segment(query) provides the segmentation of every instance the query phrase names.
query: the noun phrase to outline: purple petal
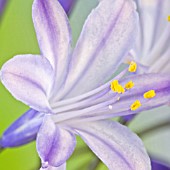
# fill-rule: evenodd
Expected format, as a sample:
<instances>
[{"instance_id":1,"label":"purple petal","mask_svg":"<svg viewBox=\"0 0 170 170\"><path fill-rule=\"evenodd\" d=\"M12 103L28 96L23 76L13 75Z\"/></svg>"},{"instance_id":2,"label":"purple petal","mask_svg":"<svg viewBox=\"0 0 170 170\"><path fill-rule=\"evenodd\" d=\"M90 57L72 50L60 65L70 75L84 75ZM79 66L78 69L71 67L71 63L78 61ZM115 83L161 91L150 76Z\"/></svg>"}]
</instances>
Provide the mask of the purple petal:
<instances>
[{"instance_id":1,"label":"purple petal","mask_svg":"<svg viewBox=\"0 0 170 170\"><path fill-rule=\"evenodd\" d=\"M134 82L135 86L129 91L123 95L122 96L120 100L114 104L114 109L119 108L121 108L117 110L119 112L122 107L123 108L122 112L126 108L130 108L130 104L133 102L131 101L140 100L142 104L142 107L137 110L138 112L141 111L143 110L141 109L148 109L153 107L162 105L166 104L170 102L170 80L169 75L163 74L142 74L144 75L139 75L131 76L119 82L123 85L127 82L131 80ZM150 90L155 90L156 94L156 95L154 98L150 99L145 99L143 98L143 94Z\"/></svg>"},{"instance_id":2,"label":"purple petal","mask_svg":"<svg viewBox=\"0 0 170 170\"><path fill-rule=\"evenodd\" d=\"M65 77L67 73L69 58L70 49L71 37L70 28L67 16L60 4L57 0L35 0L33 4L32 13L33 21L40 49L41 52L43 56L47 58L50 62L55 71L55 81L56 81L53 91L57 92L57 90L62 84L65 79Z\"/></svg>"},{"instance_id":3,"label":"purple petal","mask_svg":"<svg viewBox=\"0 0 170 170\"><path fill-rule=\"evenodd\" d=\"M51 66L47 59L40 56L34 55L18 55L13 58L5 63L3 66L1 70L1 80L4 85L10 92L15 98L30 106L32 108L36 110L44 112L49 111L50 111L50 108L47 97L48 98L51 86L52 85L53 71Z\"/></svg>"},{"instance_id":4,"label":"purple petal","mask_svg":"<svg viewBox=\"0 0 170 170\"><path fill-rule=\"evenodd\" d=\"M59 0L60 3L64 9L67 14L68 14L68 16L71 11L76 1L77 0Z\"/></svg>"},{"instance_id":5,"label":"purple petal","mask_svg":"<svg viewBox=\"0 0 170 170\"><path fill-rule=\"evenodd\" d=\"M118 81L124 86L128 81L133 81L135 85L133 88L127 91L123 94L118 94L111 91L110 87L110 83L108 82L104 85L90 92L74 98L63 101L63 103L56 104L55 107L53 105L53 111L57 114L53 115L53 119L57 122L64 121L73 118L78 120L76 121L91 121L111 118L119 116L124 116L138 113L142 111L147 110L164 105L168 104L170 101L170 82L169 75L163 74L145 74L141 75L130 76ZM143 94L150 90L155 90L156 96L150 99L144 99ZM142 105L137 110L131 111L130 107L136 100L140 100ZM109 106L113 106L110 110Z\"/></svg>"},{"instance_id":6,"label":"purple petal","mask_svg":"<svg viewBox=\"0 0 170 170\"><path fill-rule=\"evenodd\" d=\"M128 122L134 119L135 115L134 114L130 114L132 115L123 116L123 120L127 122Z\"/></svg>"},{"instance_id":7,"label":"purple petal","mask_svg":"<svg viewBox=\"0 0 170 170\"><path fill-rule=\"evenodd\" d=\"M170 170L170 165L166 165L165 163L152 159L151 163L152 169L153 170Z\"/></svg>"},{"instance_id":8,"label":"purple petal","mask_svg":"<svg viewBox=\"0 0 170 170\"><path fill-rule=\"evenodd\" d=\"M0 18L1 16L2 15L7 2L7 0L0 0Z\"/></svg>"},{"instance_id":9,"label":"purple petal","mask_svg":"<svg viewBox=\"0 0 170 170\"><path fill-rule=\"evenodd\" d=\"M25 113L18 119L4 132L0 141L0 145L5 148L8 147L14 147L26 144L36 139L37 133L43 120L44 113L39 113L39 112L32 109L30 109Z\"/></svg>"},{"instance_id":10,"label":"purple petal","mask_svg":"<svg viewBox=\"0 0 170 170\"><path fill-rule=\"evenodd\" d=\"M150 165L150 161L142 142L138 136L133 133L126 127L116 122L110 121L97 121L99 122L95 122L80 124L74 126L78 133L84 140L91 149L106 165L109 169L125 170L149 170L151 169Z\"/></svg>"},{"instance_id":11,"label":"purple petal","mask_svg":"<svg viewBox=\"0 0 170 170\"><path fill-rule=\"evenodd\" d=\"M96 9L94 9L88 17L85 23L81 34L74 51L70 67L68 78L66 82L66 88L64 94L71 93L68 97L76 96L91 90L97 87L107 81L122 61L123 58L132 47L136 36L137 28L137 14L135 10L135 4L130 0L109 0L107 1L101 1Z\"/></svg>"},{"instance_id":12,"label":"purple petal","mask_svg":"<svg viewBox=\"0 0 170 170\"><path fill-rule=\"evenodd\" d=\"M46 116L44 119L44 123L43 123L37 136L37 149L42 162L48 162L49 165L58 167L59 166L63 164L70 156L74 150L76 143L76 139L74 135L70 132L62 128L56 126L49 116Z\"/></svg>"},{"instance_id":13,"label":"purple petal","mask_svg":"<svg viewBox=\"0 0 170 170\"><path fill-rule=\"evenodd\" d=\"M98 117L98 119L103 119L120 116L124 116L133 114L137 113L157 107L168 104L170 101L170 80L168 75L158 74L145 74L143 75L137 75L129 77L119 82L123 85L127 82L131 80L133 81L135 85L134 88L133 88L122 95L120 95L120 100L114 100L113 103L106 102L106 106L111 105L112 105L112 109L110 110L106 107L107 109L102 113L103 117ZM143 94L150 90L155 90L156 94L157 95L153 98L149 99L145 99L143 98ZM131 104L136 100L140 100L142 105L141 107L134 111L130 110L130 108ZM95 115L97 116L97 111Z\"/></svg>"},{"instance_id":14,"label":"purple petal","mask_svg":"<svg viewBox=\"0 0 170 170\"><path fill-rule=\"evenodd\" d=\"M40 170L66 170L66 163L62 164L61 166L57 167L47 166L47 168L42 167Z\"/></svg>"}]
</instances>

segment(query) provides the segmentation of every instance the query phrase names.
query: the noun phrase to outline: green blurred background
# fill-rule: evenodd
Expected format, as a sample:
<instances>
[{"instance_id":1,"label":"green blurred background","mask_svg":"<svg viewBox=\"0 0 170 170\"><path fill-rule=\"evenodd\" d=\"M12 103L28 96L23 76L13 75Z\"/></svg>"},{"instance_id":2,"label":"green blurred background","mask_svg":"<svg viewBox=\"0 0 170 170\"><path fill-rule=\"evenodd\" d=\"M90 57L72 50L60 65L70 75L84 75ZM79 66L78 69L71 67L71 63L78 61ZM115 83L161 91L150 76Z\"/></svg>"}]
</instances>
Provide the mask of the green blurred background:
<instances>
[{"instance_id":1,"label":"green blurred background","mask_svg":"<svg viewBox=\"0 0 170 170\"><path fill-rule=\"evenodd\" d=\"M39 50L32 22L31 13L31 8L33 0L10 0L7 5L5 12L0 22L0 68L3 63L17 54L38 54ZM26 145L18 148L12 149L7 149L3 151L0 155L0 170L37 170L39 167L39 159L35 147L35 142ZM143 133L141 136L149 153L153 156L161 159L166 162L170 163L170 147L169 143L170 135L170 126L166 125L165 127L159 129L153 128L153 130L147 133ZM4 85L0 84L0 134L15 120L29 108L22 103L15 100L3 86ZM81 140L78 137L78 144L76 150L73 155L69 160L67 166L69 170L83 170L92 169L101 170L108 169L101 163L98 164L98 161ZM162 122L170 121L170 111L169 107L161 107L161 108L153 110L149 112L143 113L136 117L134 121L130 124L130 128L136 132L141 132L148 128L153 126ZM83 23L87 16L90 12L92 8L96 6L98 0L78 0L78 1L70 17L70 22L72 27L73 41L75 45L75 43L81 30ZM94 168L97 164L97 168Z\"/></svg>"}]
</instances>

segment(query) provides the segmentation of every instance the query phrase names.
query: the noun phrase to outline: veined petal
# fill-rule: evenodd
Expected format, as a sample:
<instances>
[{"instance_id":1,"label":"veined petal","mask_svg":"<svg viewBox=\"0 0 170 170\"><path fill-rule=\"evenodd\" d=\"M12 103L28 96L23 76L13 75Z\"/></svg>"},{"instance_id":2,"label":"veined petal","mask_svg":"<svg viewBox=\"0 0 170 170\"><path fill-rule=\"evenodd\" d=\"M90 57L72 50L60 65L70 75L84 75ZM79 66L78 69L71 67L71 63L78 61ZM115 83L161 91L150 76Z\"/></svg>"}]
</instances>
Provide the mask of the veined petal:
<instances>
[{"instance_id":1,"label":"veined petal","mask_svg":"<svg viewBox=\"0 0 170 170\"><path fill-rule=\"evenodd\" d=\"M48 162L49 165L52 166L58 167L59 166L66 162L66 161L70 156L74 150L76 142L76 138L75 137L72 133L68 131L63 129L64 128L57 127L51 119L50 116L46 116L43 123L37 136L37 150L42 161L43 162Z\"/></svg>"},{"instance_id":2,"label":"veined petal","mask_svg":"<svg viewBox=\"0 0 170 170\"><path fill-rule=\"evenodd\" d=\"M81 34L74 51L71 62L70 67L69 73L66 81L65 88L64 92L61 92L60 97L64 95L69 95L66 97L72 97L89 91L103 84L111 75L117 68L121 62L123 58L132 47L136 36L137 28L137 23L138 19L134 3L130 0L109 0L105 1L100 1L100 2L96 9L94 9L88 17L85 23Z\"/></svg>"},{"instance_id":3,"label":"veined petal","mask_svg":"<svg viewBox=\"0 0 170 170\"><path fill-rule=\"evenodd\" d=\"M3 66L1 70L1 80L4 85L10 92L15 98L30 106L32 108L39 111L46 112L50 111L50 107L48 101L49 90L51 89L51 86L53 82L52 77L53 79L53 71L51 66L47 59L43 57L36 55L18 55L6 62Z\"/></svg>"},{"instance_id":4,"label":"veined petal","mask_svg":"<svg viewBox=\"0 0 170 170\"><path fill-rule=\"evenodd\" d=\"M31 109L25 113L10 126L3 134L1 139L0 140L0 145L5 148L8 147L14 147L18 146L23 145L32 141L36 139L37 134L41 124L42 124L44 113L39 113L38 111Z\"/></svg>"},{"instance_id":5,"label":"veined petal","mask_svg":"<svg viewBox=\"0 0 170 170\"><path fill-rule=\"evenodd\" d=\"M70 50L71 37L70 28L67 16L63 9L58 1L59 0L35 0L33 4L32 14L34 26L36 31L38 41L41 53L45 57L49 60L52 66L55 71L55 79L53 91L57 92L57 90L62 84L66 76Z\"/></svg>"},{"instance_id":6,"label":"veined petal","mask_svg":"<svg viewBox=\"0 0 170 170\"><path fill-rule=\"evenodd\" d=\"M93 122L89 123L79 124L75 126L74 127L78 133L84 140L91 149L106 165L109 169L113 170L149 170L151 169L150 165L150 161L145 149L141 141L138 136L133 133L126 127L116 122L110 121L99 121L97 122Z\"/></svg>"}]
</instances>

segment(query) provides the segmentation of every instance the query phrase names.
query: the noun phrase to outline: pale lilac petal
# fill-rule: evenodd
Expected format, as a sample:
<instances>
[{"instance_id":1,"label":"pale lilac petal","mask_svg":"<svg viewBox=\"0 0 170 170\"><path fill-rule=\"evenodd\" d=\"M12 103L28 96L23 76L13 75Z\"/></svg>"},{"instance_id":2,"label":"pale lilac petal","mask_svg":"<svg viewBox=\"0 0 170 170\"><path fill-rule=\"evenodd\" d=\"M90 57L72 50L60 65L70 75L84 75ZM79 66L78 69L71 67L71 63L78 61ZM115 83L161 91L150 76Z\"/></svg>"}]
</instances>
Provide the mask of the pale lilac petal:
<instances>
[{"instance_id":1,"label":"pale lilac petal","mask_svg":"<svg viewBox=\"0 0 170 170\"><path fill-rule=\"evenodd\" d=\"M135 4L130 0L109 0L105 1L100 1L100 2L96 9L94 9L88 17L85 23L81 34L74 51L71 62L70 67L69 73L66 81L64 94L60 94L60 97L67 94L67 97L71 97L82 94L95 88L102 84L111 77L113 73L122 61L123 58L128 52L132 47L136 36L137 28L137 14L135 10Z\"/></svg>"},{"instance_id":2,"label":"pale lilac petal","mask_svg":"<svg viewBox=\"0 0 170 170\"><path fill-rule=\"evenodd\" d=\"M36 139L37 134L41 124L42 124L44 113L39 113L38 111L31 109L25 113L10 126L3 134L1 139L0 140L0 145L5 148L8 147L14 147L23 145L28 143Z\"/></svg>"},{"instance_id":3,"label":"pale lilac petal","mask_svg":"<svg viewBox=\"0 0 170 170\"><path fill-rule=\"evenodd\" d=\"M57 92L57 90L62 84L64 80L67 73L67 68L69 60L70 47L71 39L70 27L69 25L67 16L59 2L56 0L35 0L33 4L32 14L33 18L33 21L36 32L40 50L43 56L47 58L50 62L52 66L55 71L55 80L54 87L53 91Z\"/></svg>"},{"instance_id":4,"label":"pale lilac petal","mask_svg":"<svg viewBox=\"0 0 170 170\"><path fill-rule=\"evenodd\" d=\"M44 119L44 123L43 123L37 136L37 150L42 161L43 162L49 162L47 163L51 166L55 166L57 167L63 164L70 156L74 150L76 142L76 139L74 135L70 132L60 127L55 125L53 121L51 120L50 116L46 116Z\"/></svg>"},{"instance_id":5,"label":"pale lilac petal","mask_svg":"<svg viewBox=\"0 0 170 170\"><path fill-rule=\"evenodd\" d=\"M112 169L119 170L149 170L151 169L150 164L150 160L142 143L142 142L138 136L130 131L128 128L116 122L110 121L97 121L99 122L95 122L80 124L73 126L79 134L91 149L106 165L109 169L114 170Z\"/></svg>"},{"instance_id":6,"label":"pale lilac petal","mask_svg":"<svg viewBox=\"0 0 170 170\"><path fill-rule=\"evenodd\" d=\"M2 68L1 71L1 80L4 85L10 92L15 98L30 106L32 108L39 111L45 112L50 111L50 107L48 102L48 98L49 92L51 89L53 75L53 71L51 66L47 59L43 57L36 55L18 55L13 58L5 63Z\"/></svg>"}]
</instances>

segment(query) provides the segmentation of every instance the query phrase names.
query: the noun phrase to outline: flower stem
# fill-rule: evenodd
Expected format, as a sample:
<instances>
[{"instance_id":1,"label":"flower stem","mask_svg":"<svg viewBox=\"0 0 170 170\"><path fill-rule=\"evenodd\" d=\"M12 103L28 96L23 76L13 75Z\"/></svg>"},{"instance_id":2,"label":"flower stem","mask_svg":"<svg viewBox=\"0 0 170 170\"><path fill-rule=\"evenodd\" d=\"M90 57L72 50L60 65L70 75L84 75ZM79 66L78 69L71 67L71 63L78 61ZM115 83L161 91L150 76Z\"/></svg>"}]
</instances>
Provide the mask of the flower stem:
<instances>
[{"instance_id":1,"label":"flower stem","mask_svg":"<svg viewBox=\"0 0 170 170\"><path fill-rule=\"evenodd\" d=\"M91 162L89 165L89 170L93 170L97 169L97 168L100 163L100 161L96 156L95 159L92 161Z\"/></svg>"}]
</instances>

